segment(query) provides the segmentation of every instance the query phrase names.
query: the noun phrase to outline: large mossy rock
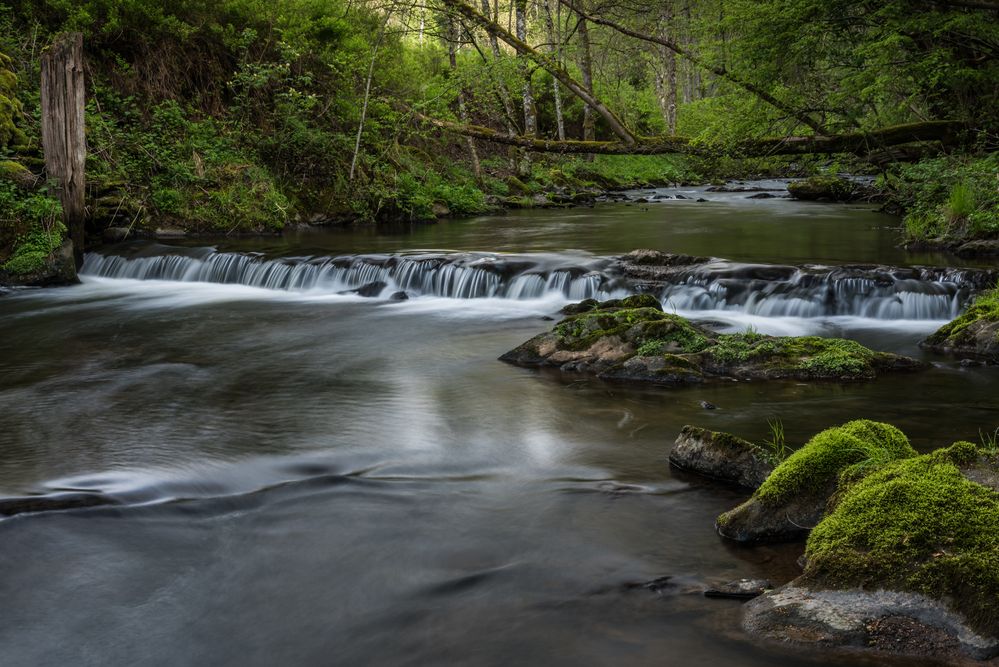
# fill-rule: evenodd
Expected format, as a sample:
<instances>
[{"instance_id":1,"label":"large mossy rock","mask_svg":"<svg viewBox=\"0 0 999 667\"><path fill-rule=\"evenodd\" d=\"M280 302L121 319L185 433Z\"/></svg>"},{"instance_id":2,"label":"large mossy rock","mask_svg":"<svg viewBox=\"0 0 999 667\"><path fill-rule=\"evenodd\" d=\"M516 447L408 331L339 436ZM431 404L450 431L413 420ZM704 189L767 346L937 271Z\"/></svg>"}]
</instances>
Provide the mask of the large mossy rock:
<instances>
[{"instance_id":1,"label":"large mossy rock","mask_svg":"<svg viewBox=\"0 0 999 667\"><path fill-rule=\"evenodd\" d=\"M943 353L981 358L999 364L999 288L980 294L963 315L945 325L921 343L924 348Z\"/></svg>"},{"instance_id":2,"label":"large mossy rock","mask_svg":"<svg viewBox=\"0 0 999 667\"><path fill-rule=\"evenodd\" d=\"M892 425L866 420L858 420L820 432L778 466L747 502L717 517L716 527L720 535L737 542L756 543L791 541L803 538L825 515L830 499L836 493L841 477L853 475L869 467L916 455L904 434Z\"/></svg>"},{"instance_id":3,"label":"large mossy rock","mask_svg":"<svg viewBox=\"0 0 999 667\"><path fill-rule=\"evenodd\" d=\"M871 379L888 372L922 369L926 364L903 356L873 351L853 341L815 337L774 337L751 332L739 334L720 334L695 324L677 315L664 313L656 297L646 294L599 303L590 299L562 310L567 316L549 332L539 335L499 358L504 361L528 367L550 366L566 371L594 373L602 379L674 385L696 383L709 379L728 378L743 380L777 379L854 381Z\"/></svg>"},{"instance_id":4,"label":"large mossy rock","mask_svg":"<svg viewBox=\"0 0 999 667\"><path fill-rule=\"evenodd\" d=\"M0 265L0 286L26 286L41 287L71 285L79 282L74 257L72 242L67 239L49 253L44 250L32 253L23 253L12 261Z\"/></svg>"},{"instance_id":5,"label":"large mossy rock","mask_svg":"<svg viewBox=\"0 0 999 667\"><path fill-rule=\"evenodd\" d=\"M999 456L965 441L930 454L888 462L865 474L845 479L834 510L812 531L807 544L805 573L793 582L748 604L746 610L746 627L750 632L767 638L856 647L941 658L968 657L985 660L999 655Z\"/></svg>"},{"instance_id":6,"label":"large mossy rock","mask_svg":"<svg viewBox=\"0 0 999 667\"><path fill-rule=\"evenodd\" d=\"M727 433L687 425L682 428L669 454L669 462L680 469L715 479L754 489L758 488L774 470L762 448L741 438Z\"/></svg>"},{"instance_id":7,"label":"large mossy rock","mask_svg":"<svg viewBox=\"0 0 999 667\"><path fill-rule=\"evenodd\" d=\"M857 181L832 175L820 175L788 183L788 190L792 197L796 199L810 201L825 201L842 202L856 200L868 194L869 188Z\"/></svg>"}]
</instances>

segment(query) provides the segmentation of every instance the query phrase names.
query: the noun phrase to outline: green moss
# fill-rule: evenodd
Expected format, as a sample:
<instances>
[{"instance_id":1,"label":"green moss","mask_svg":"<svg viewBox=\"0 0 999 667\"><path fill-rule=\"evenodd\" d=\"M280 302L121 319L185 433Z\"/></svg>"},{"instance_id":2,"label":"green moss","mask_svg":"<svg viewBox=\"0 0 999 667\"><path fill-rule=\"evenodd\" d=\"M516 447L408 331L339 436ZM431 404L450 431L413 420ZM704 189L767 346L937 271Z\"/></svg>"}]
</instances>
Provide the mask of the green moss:
<instances>
[{"instance_id":1,"label":"green moss","mask_svg":"<svg viewBox=\"0 0 999 667\"><path fill-rule=\"evenodd\" d=\"M877 361L888 356L873 351L853 341L842 339L831 339L812 336L800 337L772 337L750 332L750 333L718 335L716 343L704 351L715 363L726 366L753 363L762 363L777 371L783 370L796 375L813 375L823 377L861 376L872 374Z\"/></svg>"},{"instance_id":2,"label":"green moss","mask_svg":"<svg viewBox=\"0 0 999 667\"><path fill-rule=\"evenodd\" d=\"M16 275L26 275L43 269L50 255L62 245L66 231L65 226L60 222L54 222L47 228L39 224L34 225L29 232L19 237L11 257L0 268Z\"/></svg>"},{"instance_id":3,"label":"green moss","mask_svg":"<svg viewBox=\"0 0 999 667\"><path fill-rule=\"evenodd\" d=\"M793 182L788 185L788 191L795 197L803 199L819 199L846 200L855 196L858 188L856 183L848 179L844 179L834 175L816 175L800 181Z\"/></svg>"},{"instance_id":4,"label":"green moss","mask_svg":"<svg viewBox=\"0 0 999 667\"><path fill-rule=\"evenodd\" d=\"M964 615L976 630L995 636L999 629L999 493L965 478L958 467L981 458L981 452L972 443L960 442L949 448L918 457L894 461L854 483L842 497L835 509L812 531L807 544L806 582L827 587L866 587L889 588L924 594L946 602Z\"/></svg>"},{"instance_id":5,"label":"green moss","mask_svg":"<svg viewBox=\"0 0 999 667\"><path fill-rule=\"evenodd\" d=\"M979 295L963 315L942 327L928 338L927 342L931 344L938 344L948 340L959 341L970 325L982 320L989 322L999 322L999 289L993 289Z\"/></svg>"},{"instance_id":6,"label":"green moss","mask_svg":"<svg viewBox=\"0 0 999 667\"><path fill-rule=\"evenodd\" d=\"M888 424L866 420L858 420L823 431L816 435L805 445L780 464L757 491L756 496L760 501L774 505L782 504L794 496L826 491L844 470L855 465L879 465L901 458L916 456L904 433Z\"/></svg>"},{"instance_id":7,"label":"green moss","mask_svg":"<svg viewBox=\"0 0 999 667\"><path fill-rule=\"evenodd\" d=\"M561 348L573 351L586 350L603 337L616 336L634 346L636 355L648 357L668 354L700 355L696 361L710 372L735 372L768 377L813 377L821 379L871 378L881 366L890 365L896 358L892 355L872 351L853 341L815 337L773 337L750 331L738 334L716 334L676 315L662 312L659 302L654 296L646 294L598 303L590 300L563 309L569 315L553 328Z\"/></svg>"},{"instance_id":8,"label":"green moss","mask_svg":"<svg viewBox=\"0 0 999 667\"><path fill-rule=\"evenodd\" d=\"M621 308L647 308L662 309L659 299L650 294L640 294L627 297L620 301Z\"/></svg>"},{"instance_id":9,"label":"green moss","mask_svg":"<svg viewBox=\"0 0 999 667\"><path fill-rule=\"evenodd\" d=\"M872 363L878 354L854 341L843 339L824 339L816 337L805 337L797 339L797 344L805 357L798 364L799 369L826 374L859 374L870 369Z\"/></svg>"}]
</instances>

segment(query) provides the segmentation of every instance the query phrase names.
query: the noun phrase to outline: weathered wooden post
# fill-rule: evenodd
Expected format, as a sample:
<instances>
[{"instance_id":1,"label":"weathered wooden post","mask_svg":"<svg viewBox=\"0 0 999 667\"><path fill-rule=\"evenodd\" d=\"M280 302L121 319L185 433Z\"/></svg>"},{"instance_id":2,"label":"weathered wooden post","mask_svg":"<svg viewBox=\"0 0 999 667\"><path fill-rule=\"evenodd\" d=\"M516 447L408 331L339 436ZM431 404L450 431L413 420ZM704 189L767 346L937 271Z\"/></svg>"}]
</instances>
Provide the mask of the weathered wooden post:
<instances>
[{"instance_id":1,"label":"weathered wooden post","mask_svg":"<svg viewBox=\"0 0 999 667\"><path fill-rule=\"evenodd\" d=\"M86 149L84 127L84 73L82 33L66 33L59 36L42 55L41 66L42 141L48 178L56 182L63 211L63 218L73 244L77 269L82 265L84 245L85 189L85 165Z\"/></svg>"}]
</instances>

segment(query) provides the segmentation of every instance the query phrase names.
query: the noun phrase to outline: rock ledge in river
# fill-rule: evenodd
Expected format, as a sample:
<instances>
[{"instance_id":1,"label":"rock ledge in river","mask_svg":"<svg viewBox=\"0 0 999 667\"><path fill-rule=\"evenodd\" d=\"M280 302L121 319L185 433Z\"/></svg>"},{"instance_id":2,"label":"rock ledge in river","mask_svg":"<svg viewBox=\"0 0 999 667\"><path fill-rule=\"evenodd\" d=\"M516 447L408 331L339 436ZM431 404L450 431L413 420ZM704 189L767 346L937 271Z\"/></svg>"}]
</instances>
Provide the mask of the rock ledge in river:
<instances>
[{"instance_id":1,"label":"rock ledge in river","mask_svg":"<svg viewBox=\"0 0 999 667\"><path fill-rule=\"evenodd\" d=\"M926 367L923 363L903 356L873 351L853 341L815 337L774 337L751 332L736 334L720 334L695 324L677 315L664 313L658 300L649 293L601 303L591 300L567 307L563 312L568 315L549 332L541 334L500 357L502 361L529 367L556 367L564 372L592 372L602 379L672 385L687 384L722 378L745 380L779 379L852 381L869 380L889 372L916 370Z\"/></svg>"},{"instance_id":2,"label":"rock ledge in river","mask_svg":"<svg viewBox=\"0 0 999 667\"><path fill-rule=\"evenodd\" d=\"M687 425L682 428L669 455L669 460L672 465L687 471L754 489L760 486L773 470L772 465L766 460L760 447L731 434L712 431L694 426Z\"/></svg>"},{"instance_id":3,"label":"rock ledge in river","mask_svg":"<svg viewBox=\"0 0 999 667\"><path fill-rule=\"evenodd\" d=\"M942 658L954 658L964 655L977 659L988 659L999 653L999 641L978 634L968 627L964 619L941 603L922 595L884 590L811 590L792 583L756 598L745 606L744 627L751 634L768 640L821 646L870 649L894 654Z\"/></svg>"},{"instance_id":4,"label":"rock ledge in river","mask_svg":"<svg viewBox=\"0 0 999 667\"><path fill-rule=\"evenodd\" d=\"M981 294L963 315L942 327L921 343L922 347L936 352L980 358L999 364L999 288Z\"/></svg>"}]
</instances>

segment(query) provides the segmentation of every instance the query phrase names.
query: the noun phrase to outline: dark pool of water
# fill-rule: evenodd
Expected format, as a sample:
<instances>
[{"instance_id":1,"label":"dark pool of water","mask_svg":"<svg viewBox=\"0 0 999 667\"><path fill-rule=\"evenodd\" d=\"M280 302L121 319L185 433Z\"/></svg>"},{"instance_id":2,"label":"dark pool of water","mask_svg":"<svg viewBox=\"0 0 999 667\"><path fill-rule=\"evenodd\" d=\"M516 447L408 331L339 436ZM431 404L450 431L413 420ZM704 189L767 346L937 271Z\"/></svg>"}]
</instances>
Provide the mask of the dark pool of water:
<instances>
[{"instance_id":1,"label":"dark pool of water","mask_svg":"<svg viewBox=\"0 0 999 667\"><path fill-rule=\"evenodd\" d=\"M670 471L665 455L682 424L692 423L763 439L769 419L781 418L792 444L823 428L862 416L896 423L922 451L999 427L995 368L967 368L943 358L929 371L866 384L722 383L680 390L630 387L515 368L494 359L544 328L563 301L424 298L398 303L324 294L276 292L233 285L91 280L80 286L0 297L0 490L5 496L71 490L100 492L121 502L116 507L22 515L0 521L4 566L0 576L2 664L19 665L511 664L875 664L858 658L793 653L748 642L738 629L739 603L704 599L703 586L740 577L792 578L800 547L735 548L714 534L713 519L745 495ZM856 208L753 200L718 203L669 202L649 211L621 205L455 221L394 234L336 233L222 244L283 254L366 252L437 248L530 252L577 248L601 255L645 246L748 260L904 262L882 217ZM763 326L849 335L878 348L918 355L917 341L936 324L855 319L823 321L781 320ZM665 575L673 578L658 592L632 586Z\"/></svg>"}]
</instances>

